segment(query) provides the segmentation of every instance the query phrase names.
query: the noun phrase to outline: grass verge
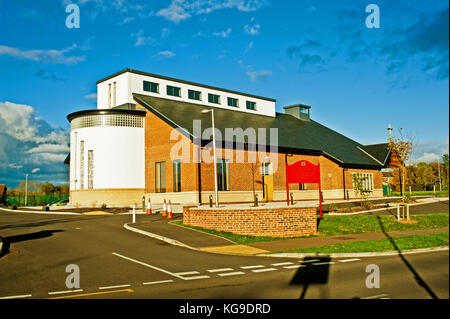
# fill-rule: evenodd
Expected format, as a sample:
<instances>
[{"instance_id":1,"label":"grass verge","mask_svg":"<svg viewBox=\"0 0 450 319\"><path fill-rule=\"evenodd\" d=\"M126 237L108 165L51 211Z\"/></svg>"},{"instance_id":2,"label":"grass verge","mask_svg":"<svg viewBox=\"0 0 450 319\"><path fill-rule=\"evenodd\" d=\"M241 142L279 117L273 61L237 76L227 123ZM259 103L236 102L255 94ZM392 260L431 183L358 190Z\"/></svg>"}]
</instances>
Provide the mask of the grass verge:
<instances>
[{"instance_id":1,"label":"grass verge","mask_svg":"<svg viewBox=\"0 0 450 319\"><path fill-rule=\"evenodd\" d=\"M418 235L393 238L388 238L377 240L372 240L352 242L345 243L326 246L302 248L285 251L273 252L274 253L342 253L365 252L377 252L412 249L427 248L431 247L448 246L449 244L449 232L444 233L425 235Z\"/></svg>"},{"instance_id":2,"label":"grass verge","mask_svg":"<svg viewBox=\"0 0 450 319\"><path fill-rule=\"evenodd\" d=\"M254 236L246 235L241 235L223 231L219 231L193 226L188 225L184 225L181 220L175 220L170 223L176 224L183 227L189 228L207 233L225 238L234 242L238 244L245 244L257 242L267 241L280 240L298 238L298 237L283 238L279 237Z\"/></svg>"},{"instance_id":3,"label":"grass verge","mask_svg":"<svg viewBox=\"0 0 450 319\"><path fill-rule=\"evenodd\" d=\"M182 224L182 220L178 220L172 221L172 223L185 227L201 231L228 239L238 244L245 244L257 242L280 240L285 240L297 238L314 237L319 237L350 234L399 231L404 231L441 228L449 226L449 213L441 213L439 214L415 215L410 218L418 223L414 224L402 224L395 221L395 217L387 215L383 216L366 215L336 216L324 215L322 219L319 223L318 231L318 235L299 237L287 237L289 238L260 236L240 235L229 232L212 230L199 227L186 225Z\"/></svg>"}]
</instances>

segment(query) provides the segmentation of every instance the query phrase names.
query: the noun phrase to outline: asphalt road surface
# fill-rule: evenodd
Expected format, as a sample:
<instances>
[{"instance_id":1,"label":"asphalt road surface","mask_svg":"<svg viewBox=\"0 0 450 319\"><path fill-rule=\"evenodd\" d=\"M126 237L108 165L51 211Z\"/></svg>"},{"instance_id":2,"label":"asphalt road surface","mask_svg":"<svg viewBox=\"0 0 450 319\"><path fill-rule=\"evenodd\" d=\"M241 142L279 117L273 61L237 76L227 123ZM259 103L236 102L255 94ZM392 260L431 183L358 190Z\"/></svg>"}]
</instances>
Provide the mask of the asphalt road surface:
<instances>
[{"instance_id":1,"label":"asphalt road surface","mask_svg":"<svg viewBox=\"0 0 450 319\"><path fill-rule=\"evenodd\" d=\"M167 244L124 229L123 224L132 220L130 215L101 216L29 214L0 211L0 234L4 239L4 247L0 262L0 298L150 298L187 299L230 298L234 299L257 298L286 299L309 298L366 298L370 299L385 298L449 298L449 251L399 256L331 259L327 258L309 258L303 259L224 255L196 251ZM66 272L66 266L75 264L79 267L80 288L67 288L66 278L74 273ZM377 265L380 275L379 288L368 288L365 281L371 273L366 271L368 265Z\"/></svg>"}]
</instances>

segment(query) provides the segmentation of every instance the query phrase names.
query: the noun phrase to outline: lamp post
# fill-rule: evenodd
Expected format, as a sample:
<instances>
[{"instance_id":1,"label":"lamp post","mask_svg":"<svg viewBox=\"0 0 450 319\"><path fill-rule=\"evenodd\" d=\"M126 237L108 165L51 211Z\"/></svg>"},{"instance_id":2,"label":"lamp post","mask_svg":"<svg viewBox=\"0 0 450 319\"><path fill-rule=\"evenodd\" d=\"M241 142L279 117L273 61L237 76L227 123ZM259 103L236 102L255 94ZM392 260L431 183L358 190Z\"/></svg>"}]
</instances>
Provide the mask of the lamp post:
<instances>
[{"instance_id":1,"label":"lamp post","mask_svg":"<svg viewBox=\"0 0 450 319\"><path fill-rule=\"evenodd\" d=\"M214 120L214 109L205 109L200 113L205 114L211 112L212 121L213 139L213 147L214 167L214 173L215 193L215 206L219 208L218 199L218 194L217 175L217 168L216 149L215 129Z\"/></svg>"},{"instance_id":2,"label":"lamp post","mask_svg":"<svg viewBox=\"0 0 450 319\"><path fill-rule=\"evenodd\" d=\"M27 184L27 179L29 175L30 174L26 174L26 178L25 193L25 205L23 206L27 206L27 187L28 189Z\"/></svg>"}]
</instances>

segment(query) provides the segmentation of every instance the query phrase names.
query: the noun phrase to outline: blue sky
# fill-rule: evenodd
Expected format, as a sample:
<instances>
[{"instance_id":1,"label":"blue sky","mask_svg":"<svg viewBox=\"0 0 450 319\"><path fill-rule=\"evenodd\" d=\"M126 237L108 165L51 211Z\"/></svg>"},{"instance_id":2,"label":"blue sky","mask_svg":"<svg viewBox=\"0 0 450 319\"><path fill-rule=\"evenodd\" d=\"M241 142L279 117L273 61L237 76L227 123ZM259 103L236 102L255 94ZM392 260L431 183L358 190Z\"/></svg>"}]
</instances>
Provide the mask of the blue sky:
<instances>
[{"instance_id":1,"label":"blue sky","mask_svg":"<svg viewBox=\"0 0 450 319\"><path fill-rule=\"evenodd\" d=\"M448 153L449 129L448 1L378 1L340 0L330 1L218 0L179 0L157 1L97 0L1 0L0 9L0 182L12 188L28 173L34 170L32 179L67 184L67 167L61 163L68 151L68 113L88 108L95 108L96 81L127 67L153 73L277 99L277 111L282 112L282 106L298 103L310 104L313 119L363 144L380 143L387 140L387 126L390 122L395 131L400 127L415 139L415 160L435 160L443 153ZM65 8L72 2L80 7L80 28L67 29ZM365 8L372 2L380 7L380 28L367 29Z\"/></svg>"}]
</instances>

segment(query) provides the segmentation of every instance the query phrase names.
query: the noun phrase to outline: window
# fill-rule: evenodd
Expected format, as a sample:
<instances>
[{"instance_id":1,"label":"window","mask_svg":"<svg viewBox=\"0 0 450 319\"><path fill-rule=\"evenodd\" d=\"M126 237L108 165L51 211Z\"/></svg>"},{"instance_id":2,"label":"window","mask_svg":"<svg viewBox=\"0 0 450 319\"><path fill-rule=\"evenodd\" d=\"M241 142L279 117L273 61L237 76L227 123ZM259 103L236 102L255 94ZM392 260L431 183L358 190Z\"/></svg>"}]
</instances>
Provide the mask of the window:
<instances>
[{"instance_id":1,"label":"window","mask_svg":"<svg viewBox=\"0 0 450 319\"><path fill-rule=\"evenodd\" d=\"M157 83L145 81L143 81L143 90L148 92L159 93L159 84Z\"/></svg>"},{"instance_id":2,"label":"window","mask_svg":"<svg viewBox=\"0 0 450 319\"><path fill-rule=\"evenodd\" d=\"M272 173L270 162L263 162L262 165L262 175L271 175Z\"/></svg>"},{"instance_id":3,"label":"window","mask_svg":"<svg viewBox=\"0 0 450 319\"><path fill-rule=\"evenodd\" d=\"M173 161L173 191L176 192L180 192L181 190L181 167L180 160L177 160Z\"/></svg>"},{"instance_id":4,"label":"window","mask_svg":"<svg viewBox=\"0 0 450 319\"><path fill-rule=\"evenodd\" d=\"M228 106L238 107L238 99L228 97Z\"/></svg>"},{"instance_id":5,"label":"window","mask_svg":"<svg viewBox=\"0 0 450 319\"><path fill-rule=\"evenodd\" d=\"M246 108L250 110L256 110L256 102L246 101Z\"/></svg>"},{"instance_id":6,"label":"window","mask_svg":"<svg viewBox=\"0 0 450 319\"><path fill-rule=\"evenodd\" d=\"M212 94L208 94L208 102L211 103L220 104L220 96L218 95Z\"/></svg>"},{"instance_id":7,"label":"window","mask_svg":"<svg viewBox=\"0 0 450 319\"><path fill-rule=\"evenodd\" d=\"M111 108L111 83L109 83L108 86L108 107Z\"/></svg>"},{"instance_id":8,"label":"window","mask_svg":"<svg viewBox=\"0 0 450 319\"><path fill-rule=\"evenodd\" d=\"M155 165L155 191L158 193L162 193L166 191L165 178L165 162L156 162Z\"/></svg>"},{"instance_id":9,"label":"window","mask_svg":"<svg viewBox=\"0 0 450 319\"><path fill-rule=\"evenodd\" d=\"M299 186L299 190L307 190L307 184L303 183L300 183Z\"/></svg>"},{"instance_id":10,"label":"window","mask_svg":"<svg viewBox=\"0 0 450 319\"><path fill-rule=\"evenodd\" d=\"M181 97L181 89L179 87L175 87L167 85L167 95L175 96L180 97Z\"/></svg>"},{"instance_id":11,"label":"window","mask_svg":"<svg viewBox=\"0 0 450 319\"><path fill-rule=\"evenodd\" d=\"M229 164L229 160L221 159L220 158L217 162L217 178L218 190L221 191L229 191L230 189L230 183Z\"/></svg>"},{"instance_id":12,"label":"window","mask_svg":"<svg viewBox=\"0 0 450 319\"><path fill-rule=\"evenodd\" d=\"M201 92L192 90L188 90L188 98L194 100L199 100L200 102L201 98Z\"/></svg>"},{"instance_id":13,"label":"window","mask_svg":"<svg viewBox=\"0 0 450 319\"><path fill-rule=\"evenodd\" d=\"M354 190L358 189L358 185L356 184L360 183L361 189L363 191L373 191L373 174L371 173L353 173L353 188Z\"/></svg>"},{"instance_id":14,"label":"window","mask_svg":"<svg viewBox=\"0 0 450 319\"><path fill-rule=\"evenodd\" d=\"M80 189L84 189L84 141L80 141Z\"/></svg>"},{"instance_id":15,"label":"window","mask_svg":"<svg viewBox=\"0 0 450 319\"><path fill-rule=\"evenodd\" d=\"M93 189L94 170L94 155L93 150L88 150L88 189Z\"/></svg>"},{"instance_id":16,"label":"window","mask_svg":"<svg viewBox=\"0 0 450 319\"><path fill-rule=\"evenodd\" d=\"M116 105L116 82L113 82L113 100L112 104L113 102L112 106L115 107Z\"/></svg>"}]
</instances>

